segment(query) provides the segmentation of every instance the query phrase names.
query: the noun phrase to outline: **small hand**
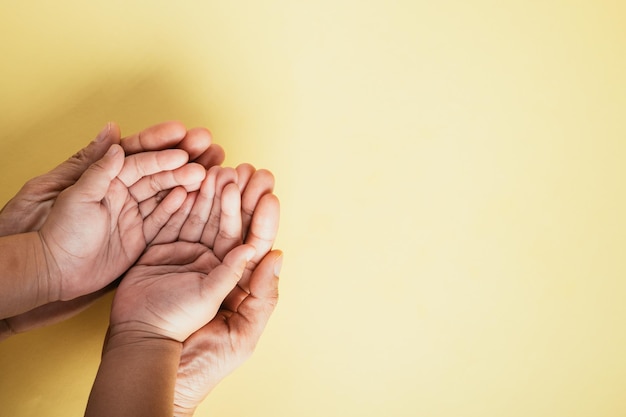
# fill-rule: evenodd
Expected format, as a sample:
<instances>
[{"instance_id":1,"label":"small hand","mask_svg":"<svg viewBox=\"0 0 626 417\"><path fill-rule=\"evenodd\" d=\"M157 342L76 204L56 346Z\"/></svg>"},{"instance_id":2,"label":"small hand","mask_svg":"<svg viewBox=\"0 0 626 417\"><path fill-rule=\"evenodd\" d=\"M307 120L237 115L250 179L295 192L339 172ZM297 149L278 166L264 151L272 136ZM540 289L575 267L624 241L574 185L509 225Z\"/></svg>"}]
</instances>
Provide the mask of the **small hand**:
<instances>
[{"instance_id":1,"label":"small hand","mask_svg":"<svg viewBox=\"0 0 626 417\"><path fill-rule=\"evenodd\" d=\"M174 405L177 415L190 415L215 385L250 355L277 301L278 272L282 261L281 251L270 251L276 236L278 226L279 208L278 200L272 193L274 179L269 171L257 170L248 164L233 168L211 168L197 193L190 193L178 212L172 216L135 267L123 279L114 300L110 332L125 327L117 325L134 320L120 318L121 314L131 317L135 314L149 324L147 331L184 341L176 379ZM244 237L246 241L257 249L251 260L259 259L252 269L249 264L242 277L227 295L223 292L232 282L213 292L210 306L183 302L179 294L192 298L197 297L199 283L208 278L205 274L231 257L239 247ZM149 310L132 313L132 309L137 308L136 298L145 297L151 283L160 279L169 296L159 299L150 296ZM171 284L176 277L185 279L184 288ZM201 328L184 340L191 328ZM216 311L215 319L207 320Z\"/></svg>"},{"instance_id":2,"label":"small hand","mask_svg":"<svg viewBox=\"0 0 626 417\"><path fill-rule=\"evenodd\" d=\"M208 213L202 215L205 223L195 223L198 238L203 232L214 237L210 242L181 240L169 243L151 245L137 262L127 273L120 284L113 302L111 317L110 333L114 334L118 328L138 330L181 342L213 318L225 297L236 286L244 272L248 261L253 257L255 250L252 245L241 245L241 231L240 196L238 186L231 182L216 182L222 172L231 172L226 169L212 169L214 174L206 177L199 195L205 194L202 190L217 189L221 214L215 223L208 222ZM234 246L223 255L215 253L215 248L224 246L223 241L234 241Z\"/></svg>"},{"instance_id":3,"label":"small hand","mask_svg":"<svg viewBox=\"0 0 626 417\"><path fill-rule=\"evenodd\" d=\"M192 415L194 410L218 383L250 356L277 302L279 272L282 262L282 252L275 250L270 252L276 238L280 210L278 199L273 195L274 177L269 171L256 169L248 164L237 166L235 173L225 168L216 173L209 172L193 206L189 201L170 219L170 223L177 223L178 228L182 228L179 238L209 242L220 236L220 241L215 244L215 249L237 243L237 239L244 239L246 244L252 245L257 249L242 278L223 302L215 318L184 341L175 388L175 415ZM241 234L229 239L222 233L217 235L204 229L200 234L194 224L211 223L208 219L217 217L222 195L218 191L212 192L213 187L207 187L213 177L218 185L236 177L241 197ZM210 203L209 216L202 217L202 212L206 213ZM164 233L171 229L164 228Z\"/></svg>"}]
</instances>

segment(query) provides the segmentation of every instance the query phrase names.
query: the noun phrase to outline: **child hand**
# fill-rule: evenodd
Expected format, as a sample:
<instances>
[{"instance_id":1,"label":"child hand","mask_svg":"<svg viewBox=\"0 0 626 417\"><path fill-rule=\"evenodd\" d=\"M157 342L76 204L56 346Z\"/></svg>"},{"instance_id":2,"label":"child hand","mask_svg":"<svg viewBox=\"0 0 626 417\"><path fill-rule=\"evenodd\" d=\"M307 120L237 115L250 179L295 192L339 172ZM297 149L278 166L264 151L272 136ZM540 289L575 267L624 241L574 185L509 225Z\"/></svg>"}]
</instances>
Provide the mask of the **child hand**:
<instances>
[{"instance_id":1,"label":"child hand","mask_svg":"<svg viewBox=\"0 0 626 417\"><path fill-rule=\"evenodd\" d=\"M176 416L191 416L199 404L220 381L244 362L252 353L276 305L278 298L278 277L282 262L282 252L272 249L277 234L280 210L279 201L273 193L274 177L269 171L256 169L247 163L237 167L235 176L241 195L242 236L246 244L254 245L256 251L242 278L225 299L214 318L184 341L175 384L174 407ZM192 225L200 212L197 207L200 203L196 200L196 205L191 209L185 223L186 234L180 235L188 239L193 239ZM203 234L203 239L210 241L212 234ZM178 213L170 218L170 222L177 222ZM229 175L228 170L222 170L222 176ZM219 246L228 246L223 239ZM222 197L216 193L214 201ZM211 171L205 181L209 182ZM198 196L198 200L209 200ZM199 193L206 191L204 186Z\"/></svg>"},{"instance_id":2,"label":"child hand","mask_svg":"<svg viewBox=\"0 0 626 417\"><path fill-rule=\"evenodd\" d=\"M234 170L213 168L203 183L199 193L191 196L188 200L196 203L193 207L201 207L201 212L193 212L199 216L193 223L193 239L190 226L185 231L182 223L166 229L180 238L176 242L151 245L144 254L124 277L114 298L111 315L110 333L114 334L120 329L132 329L181 342L214 317L224 299L238 283L255 251L253 245L241 245L241 218L239 189L236 184L228 180L229 174L234 174ZM204 198L208 193L219 196L215 201ZM215 221L208 221L215 211L219 212Z\"/></svg>"}]
</instances>

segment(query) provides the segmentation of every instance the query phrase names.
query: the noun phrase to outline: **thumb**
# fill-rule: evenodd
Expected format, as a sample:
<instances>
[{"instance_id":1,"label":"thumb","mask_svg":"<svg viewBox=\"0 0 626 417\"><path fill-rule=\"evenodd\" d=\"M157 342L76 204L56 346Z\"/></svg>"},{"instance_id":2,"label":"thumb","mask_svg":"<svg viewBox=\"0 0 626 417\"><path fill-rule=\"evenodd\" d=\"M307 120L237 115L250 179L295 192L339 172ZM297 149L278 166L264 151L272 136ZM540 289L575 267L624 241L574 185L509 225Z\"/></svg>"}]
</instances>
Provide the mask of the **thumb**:
<instances>
[{"instance_id":1,"label":"thumb","mask_svg":"<svg viewBox=\"0 0 626 417\"><path fill-rule=\"evenodd\" d=\"M124 163L124 152L120 145L114 144L109 149L102 158L90 165L72 188L72 193L78 201L87 202L99 201L104 198L112 182L121 171Z\"/></svg>"},{"instance_id":2,"label":"thumb","mask_svg":"<svg viewBox=\"0 0 626 417\"><path fill-rule=\"evenodd\" d=\"M102 158L111 145L120 143L120 131L118 125L110 121L103 129L88 145L80 150L71 157L51 171L50 173L55 179L57 184L62 184L64 189L76 182L89 166Z\"/></svg>"},{"instance_id":3,"label":"thumb","mask_svg":"<svg viewBox=\"0 0 626 417\"><path fill-rule=\"evenodd\" d=\"M259 339L277 304L278 300L278 288L280 271L282 266L283 258L283 253L279 250L273 250L266 255L256 267L252 273L250 279L250 293L241 303L237 309L237 314L232 316L230 322L231 328L235 330L236 337L240 337L242 341L248 341L251 350Z\"/></svg>"},{"instance_id":4,"label":"thumb","mask_svg":"<svg viewBox=\"0 0 626 417\"><path fill-rule=\"evenodd\" d=\"M204 286L207 294L211 297L215 310L213 314L217 313L217 310L226 297L238 283L242 276L250 259L255 255L256 249L251 245L246 244L235 247L225 257L222 264L213 269L204 280Z\"/></svg>"}]
</instances>

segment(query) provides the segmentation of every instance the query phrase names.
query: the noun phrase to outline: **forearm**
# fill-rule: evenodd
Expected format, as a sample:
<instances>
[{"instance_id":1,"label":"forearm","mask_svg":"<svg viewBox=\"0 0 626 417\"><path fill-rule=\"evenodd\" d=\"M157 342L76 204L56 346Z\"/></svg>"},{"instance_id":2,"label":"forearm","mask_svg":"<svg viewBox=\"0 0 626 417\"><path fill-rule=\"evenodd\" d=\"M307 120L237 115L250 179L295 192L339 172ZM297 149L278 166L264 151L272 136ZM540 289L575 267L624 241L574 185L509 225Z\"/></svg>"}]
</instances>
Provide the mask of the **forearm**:
<instances>
[{"instance_id":1,"label":"forearm","mask_svg":"<svg viewBox=\"0 0 626 417\"><path fill-rule=\"evenodd\" d=\"M129 416L137 417L146 416L155 417L164 416L171 417L173 413L174 391L178 365L182 348L182 343L169 339L162 338L141 332L131 330L110 335L106 342L100 366L89 399L85 416L89 417L110 416L122 417Z\"/></svg>"},{"instance_id":2,"label":"forearm","mask_svg":"<svg viewBox=\"0 0 626 417\"><path fill-rule=\"evenodd\" d=\"M25 312L51 301L50 285L43 245L37 233L33 232L0 237L0 264L2 268L0 272L0 318L5 318Z\"/></svg>"}]
</instances>

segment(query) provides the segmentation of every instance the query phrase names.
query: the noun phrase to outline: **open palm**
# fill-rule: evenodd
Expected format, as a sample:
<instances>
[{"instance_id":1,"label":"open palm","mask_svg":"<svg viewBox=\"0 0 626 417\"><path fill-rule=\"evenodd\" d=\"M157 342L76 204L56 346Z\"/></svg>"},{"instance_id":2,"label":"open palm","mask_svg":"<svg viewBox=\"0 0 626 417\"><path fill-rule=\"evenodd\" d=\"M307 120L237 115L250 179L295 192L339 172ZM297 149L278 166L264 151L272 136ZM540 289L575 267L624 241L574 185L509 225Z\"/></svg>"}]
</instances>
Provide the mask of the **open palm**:
<instances>
[{"instance_id":1,"label":"open palm","mask_svg":"<svg viewBox=\"0 0 626 417\"><path fill-rule=\"evenodd\" d=\"M120 326L153 334L157 337L169 338L181 342L188 338L191 334L215 316L221 302L241 278L247 262L254 255L254 248L249 245L241 245L230 251L222 261L217 258L211 249L199 243L179 242L151 246L135 265L128 272L120 284L113 302L110 325L112 334Z\"/></svg>"},{"instance_id":2,"label":"open palm","mask_svg":"<svg viewBox=\"0 0 626 417\"><path fill-rule=\"evenodd\" d=\"M145 129L140 132L120 139L119 126L110 122L94 141L50 172L37 177L27 182L19 191L0 211L0 236L38 231L47 219L56 200L61 192L75 183L91 164L100 159L112 144L120 143L127 155L173 148L178 148L188 152L190 160L200 164L206 168L221 164L224 158L224 151L218 145L212 144L210 132L200 128L188 130L179 122L165 122ZM5 319L8 328L13 332L20 333L69 318L83 310L104 293L110 290L110 286L72 300L52 302L16 316ZM141 203L142 215L147 217L158 204L161 194ZM1 333L0 340L10 335Z\"/></svg>"},{"instance_id":3,"label":"open palm","mask_svg":"<svg viewBox=\"0 0 626 417\"><path fill-rule=\"evenodd\" d=\"M184 201L185 192L171 193L147 216L141 214L140 203L153 196L160 188L153 185L169 182L175 185L183 177L183 182L198 183L204 176L204 169L198 165L185 165L188 159L187 153L181 150L170 150L143 153L124 158L120 145L113 145L110 151L100 160L90 166L76 183L60 193L46 221L38 232L44 247L51 286L48 290L52 301L73 299L102 289L132 265L168 218ZM187 171L176 176L173 170L184 165Z\"/></svg>"},{"instance_id":4,"label":"open palm","mask_svg":"<svg viewBox=\"0 0 626 417\"><path fill-rule=\"evenodd\" d=\"M278 200L273 194L274 178L269 171L255 169L249 164L237 166L236 172L222 169L215 180L218 185L225 182L225 178L236 178L241 198L241 224L238 237L257 249L242 278L222 302L214 318L184 341L175 386L175 416L191 416L196 408L214 387L226 376L239 366L251 355L276 304L278 296L278 276L282 259L280 250L271 251L277 233L280 208ZM198 216L204 201L213 200L213 205L224 196L216 192L214 198L196 197L194 207L181 211L186 222L181 228L187 232L202 216ZM181 232L183 238L192 239L201 235ZM202 233L200 239L213 237L211 233ZM230 211L227 216L237 217ZM218 238L215 247L221 246ZM210 174L204 182L210 182ZM174 214L172 222L178 218Z\"/></svg>"}]
</instances>

